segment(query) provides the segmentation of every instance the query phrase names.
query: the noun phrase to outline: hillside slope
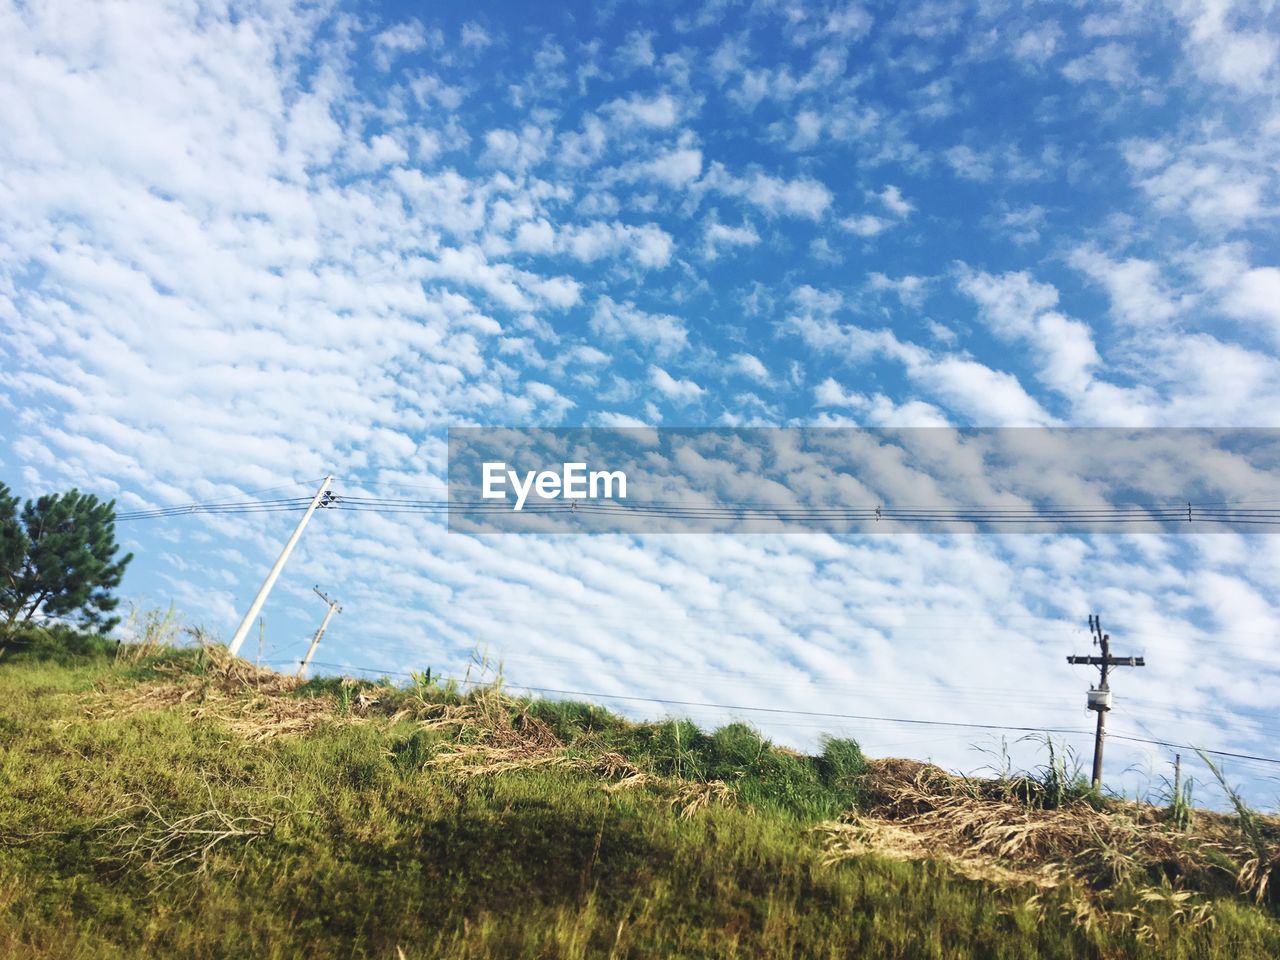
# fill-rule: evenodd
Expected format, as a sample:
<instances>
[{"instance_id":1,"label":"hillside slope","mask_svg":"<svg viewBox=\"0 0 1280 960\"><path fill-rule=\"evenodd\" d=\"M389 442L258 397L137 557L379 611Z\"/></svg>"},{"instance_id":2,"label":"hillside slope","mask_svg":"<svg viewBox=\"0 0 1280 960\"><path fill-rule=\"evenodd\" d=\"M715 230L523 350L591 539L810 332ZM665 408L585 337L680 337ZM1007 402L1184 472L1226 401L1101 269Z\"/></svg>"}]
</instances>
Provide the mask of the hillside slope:
<instances>
[{"instance_id":1,"label":"hillside slope","mask_svg":"<svg viewBox=\"0 0 1280 960\"><path fill-rule=\"evenodd\" d=\"M1019 957L1280 957L1280 922L1256 876L1248 896L1237 884L1249 850L1231 820L1200 813L1195 831L1178 830L1156 811L1046 794L1044 780L967 782L910 762L865 762L850 741L835 741L816 759L771 747L739 724L708 735L685 723L634 725L588 705L515 700L492 688L467 695L423 681L410 690L334 681L297 682L228 659L219 647L122 658L0 659L0 955L20 957L837 957L918 958Z\"/></svg>"}]
</instances>

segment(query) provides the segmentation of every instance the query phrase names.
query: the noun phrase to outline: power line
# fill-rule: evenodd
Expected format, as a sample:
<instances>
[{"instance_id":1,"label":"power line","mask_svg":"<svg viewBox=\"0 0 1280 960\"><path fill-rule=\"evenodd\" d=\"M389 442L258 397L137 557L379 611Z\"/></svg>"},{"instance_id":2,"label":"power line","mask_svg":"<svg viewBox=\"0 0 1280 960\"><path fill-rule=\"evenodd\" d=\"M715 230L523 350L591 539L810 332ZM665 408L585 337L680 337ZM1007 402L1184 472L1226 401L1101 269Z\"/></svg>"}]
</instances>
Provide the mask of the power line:
<instances>
[{"instance_id":1,"label":"power line","mask_svg":"<svg viewBox=\"0 0 1280 960\"><path fill-rule=\"evenodd\" d=\"M501 662L524 661L573 665L591 670L627 674L642 673L647 676L722 682L729 681L749 687L758 687L767 683L772 689L784 688L790 692L803 693L817 691L829 694L890 697L896 701L935 702L937 688L931 684L898 682L892 683L863 681L848 683L818 680L809 677L779 678L776 670L762 671L716 669L714 665L667 665L666 661L651 660L590 658L528 652L504 653L494 657ZM962 696L955 698L955 702L976 707L996 705L1054 707L1066 710L1075 700L1064 695L1029 691L1023 696L1008 696L1007 687L964 684ZM1115 697L1117 703L1142 706L1145 712L1154 712L1168 719L1185 722L1198 720L1226 726L1240 719L1221 712L1180 707L1175 709L1166 708L1162 703L1129 696ZM1261 726L1254 722L1250 731L1260 736L1280 736L1280 731Z\"/></svg>"},{"instance_id":2,"label":"power line","mask_svg":"<svg viewBox=\"0 0 1280 960\"><path fill-rule=\"evenodd\" d=\"M681 700L649 696L613 694L516 684L510 685L517 689L539 693L623 701L656 703L664 705L833 719L959 729L977 729L1007 732L1042 733L1077 736L1092 736L1094 731L1049 727L990 724L867 715ZM1280 759L1206 748L1160 740L1112 734L1112 738L1137 743L1202 752L1210 755L1280 765ZM413 676L410 672L384 669L376 667L313 661L314 665L343 670L356 670L390 676ZM439 678L471 686L483 686L487 681L443 676Z\"/></svg>"},{"instance_id":3,"label":"power line","mask_svg":"<svg viewBox=\"0 0 1280 960\"><path fill-rule=\"evenodd\" d=\"M1190 504L1102 505L1085 507L1051 505L1021 507L945 506L922 507L833 505L829 506L708 504L673 501L557 501L527 502L522 511L529 514L589 514L601 516L663 517L687 520L772 520L781 522L862 521L914 523L1047 524L1077 523L1143 524L1191 521L1269 526L1280 525L1280 509ZM511 514L508 503L479 500L437 500L339 495L329 505L330 509L396 514L457 515ZM274 512L306 509L307 497L260 500L201 502L120 513L117 520L151 519L189 514Z\"/></svg>"},{"instance_id":4,"label":"power line","mask_svg":"<svg viewBox=\"0 0 1280 960\"><path fill-rule=\"evenodd\" d=\"M1280 764L1280 758L1275 758L1211 749L1156 739L1140 738L1114 734L1108 734L1109 738L1176 749L1195 751L1216 756L1272 764Z\"/></svg>"},{"instance_id":5,"label":"power line","mask_svg":"<svg viewBox=\"0 0 1280 960\"><path fill-rule=\"evenodd\" d=\"M1050 505L1023 507L941 506L934 507L777 505L766 507L738 504L694 504L675 501L554 501L526 502L523 513L627 515L700 520L767 519L797 521L840 520L915 522L1034 523L1087 522L1126 522L1143 523L1198 520L1205 521L1280 524L1280 510L1243 507L1229 509L1184 503L1175 505L1101 505L1085 508ZM371 511L470 514L512 513L509 503L478 500L419 500L354 496L342 496L338 505L342 509Z\"/></svg>"},{"instance_id":6,"label":"power line","mask_svg":"<svg viewBox=\"0 0 1280 960\"><path fill-rule=\"evenodd\" d=\"M244 514L302 509L310 502L311 497L297 497L268 500L253 500L200 502L143 510L129 511L118 513L115 519L119 521L126 521L142 519L151 519L200 513L207 514L219 514L223 513Z\"/></svg>"},{"instance_id":7,"label":"power line","mask_svg":"<svg viewBox=\"0 0 1280 960\"><path fill-rule=\"evenodd\" d=\"M1088 735L1090 731L1061 728L1047 728L1036 726L1020 726L888 717L793 709L716 703L643 696L551 688L511 683L514 688L540 693L639 702L651 702L671 706L755 712L834 719L893 723L926 726L1036 733L1055 733L1075 735ZM313 661L314 665L342 669L350 669L387 675L412 676L411 672L382 669L378 667L340 664ZM488 681L442 676L441 680L451 680L460 684L475 686L483 685Z\"/></svg>"}]
</instances>

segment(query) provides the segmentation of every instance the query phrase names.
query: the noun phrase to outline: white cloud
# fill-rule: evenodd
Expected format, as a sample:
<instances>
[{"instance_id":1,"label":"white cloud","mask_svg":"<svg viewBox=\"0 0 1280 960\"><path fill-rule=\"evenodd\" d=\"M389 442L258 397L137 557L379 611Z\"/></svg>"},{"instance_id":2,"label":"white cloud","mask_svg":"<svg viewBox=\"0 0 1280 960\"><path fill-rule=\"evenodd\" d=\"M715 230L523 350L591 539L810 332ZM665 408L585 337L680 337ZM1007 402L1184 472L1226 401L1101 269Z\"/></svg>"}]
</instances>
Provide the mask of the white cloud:
<instances>
[{"instance_id":1,"label":"white cloud","mask_svg":"<svg viewBox=\"0 0 1280 960\"><path fill-rule=\"evenodd\" d=\"M1276 344L1280 346L1280 269L1273 266L1254 266L1249 261L1247 248L1242 244L1228 244L1216 248L1192 250L1188 256L1190 269L1195 273L1207 296L1224 315L1251 325L1261 323Z\"/></svg>"},{"instance_id":2,"label":"white cloud","mask_svg":"<svg viewBox=\"0 0 1280 960\"><path fill-rule=\"evenodd\" d=\"M659 154L649 161L643 163L637 168L640 172L672 187L685 186L698 178L701 174L703 157L701 150L691 146L680 146Z\"/></svg>"},{"instance_id":3,"label":"white cloud","mask_svg":"<svg viewBox=\"0 0 1280 960\"><path fill-rule=\"evenodd\" d=\"M1198 160L1184 157L1167 165L1159 171L1138 181L1159 210L1170 213L1184 212L1202 226L1213 228L1237 227L1271 213L1264 201L1266 177L1238 162L1214 160Z\"/></svg>"},{"instance_id":4,"label":"white cloud","mask_svg":"<svg viewBox=\"0 0 1280 960\"><path fill-rule=\"evenodd\" d=\"M617 121L625 126L637 126L655 128L669 128L674 126L680 121L683 111L680 103L669 94L664 93L649 97L636 94L624 99L615 100L609 106L609 110Z\"/></svg>"},{"instance_id":5,"label":"white cloud","mask_svg":"<svg viewBox=\"0 0 1280 960\"><path fill-rule=\"evenodd\" d=\"M976 426L1044 426L1054 424L1054 420L1026 390L1015 375L1007 372L995 370L975 360L954 356L938 358L910 358L907 363L907 370L913 381L934 394L948 407L960 413Z\"/></svg>"},{"instance_id":6,"label":"white cloud","mask_svg":"<svg viewBox=\"0 0 1280 960\"><path fill-rule=\"evenodd\" d=\"M888 216L866 213L843 218L839 222L839 226L846 231L865 238L874 237L896 225L911 214L915 206L903 197L899 188L893 185L888 185L878 193L868 193L868 198L880 203L887 211Z\"/></svg>"},{"instance_id":7,"label":"white cloud","mask_svg":"<svg viewBox=\"0 0 1280 960\"><path fill-rule=\"evenodd\" d=\"M375 60L379 68L384 71L389 70L393 62L404 54L416 52L425 49L428 45L428 35L420 21L413 20L398 24L382 32L374 38Z\"/></svg>"},{"instance_id":8,"label":"white cloud","mask_svg":"<svg viewBox=\"0 0 1280 960\"><path fill-rule=\"evenodd\" d=\"M635 225L614 221L593 221L554 225L544 216L530 217L534 204L512 205L500 200L489 211L489 224L497 231L513 223L515 228L508 238L493 233L485 238L485 251L492 255L504 255L513 251L540 256L566 256L582 263L594 263L603 259L618 261L624 267L636 266L644 270L661 269L670 263L674 247L673 237L654 223Z\"/></svg>"},{"instance_id":9,"label":"white cloud","mask_svg":"<svg viewBox=\"0 0 1280 960\"><path fill-rule=\"evenodd\" d=\"M932 394L962 418L978 426L1030 426L1051 424L1055 421L1026 390L1015 375L992 368L970 357L937 353L903 341L889 331L873 331L838 321L835 316L843 306L839 297L809 288L801 288L792 295L797 310L785 318L782 326L784 331L797 334L812 348L860 366L875 358L881 358L901 364L906 376L918 390Z\"/></svg>"},{"instance_id":10,"label":"white cloud","mask_svg":"<svg viewBox=\"0 0 1280 960\"><path fill-rule=\"evenodd\" d=\"M1101 82L1118 87L1130 87L1138 83L1140 78L1135 54L1131 47L1117 43L1107 43L1096 47L1087 54L1069 61L1062 69L1063 76L1076 83Z\"/></svg>"},{"instance_id":11,"label":"white cloud","mask_svg":"<svg viewBox=\"0 0 1280 960\"><path fill-rule=\"evenodd\" d=\"M995 275L964 269L960 270L958 285L960 290L979 304L982 318L997 336L1007 341L1026 343L1034 352L1034 362L1040 378L1049 387L1074 399L1087 392L1100 361L1090 328L1082 322L1068 318L1055 310L1059 297L1057 289L1051 285L1038 282L1024 271Z\"/></svg>"},{"instance_id":12,"label":"white cloud","mask_svg":"<svg viewBox=\"0 0 1280 960\"><path fill-rule=\"evenodd\" d=\"M989 152L980 152L966 145L958 145L945 151L944 157L949 166L963 179L977 181L989 181L994 175L994 168L992 156Z\"/></svg>"},{"instance_id":13,"label":"white cloud","mask_svg":"<svg viewBox=\"0 0 1280 960\"><path fill-rule=\"evenodd\" d=\"M1121 143L1122 154L1135 180L1160 214L1187 214L1200 228L1222 232L1276 216L1277 209L1271 199L1275 191L1275 172L1265 159L1268 149L1265 138L1255 143L1259 132L1250 130L1238 137L1224 136L1187 141L1132 138Z\"/></svg>"},{"instance_id":14,"label":"white cloud","mask_svg":"<svg viewBox=\"0 0 1280 960\"><path fill-rule=\"evenodd\" d=\"M463 47L482 51L493 44L493 39L480 23L469 21L462 25L460 32L460 41Z\"/></svg>"},{"instance_id":15,"label":"white cloud","mask_svg":"<svg viewBox=\"0 0 1280 960\"><path fill-rule=\"evenodd\" d=\"M830 243L826 236L813 238L809 245L809 256L816 262L834 265L841 265L844 261L843 254Z\"/></svg>"},{"instance_id":16,"label":"white cloud","mask_svg":"<svg viewBox=\"0 0 1280 960\"><path fill-rule=\"evenodd\" d=\"M814 388L814 397L817 405L827 407L860 407L864 399L859 395L846 391L834 378L828 377Z\"/></svg>"},{"instance_id":17,"label":"white cloud","mask_svg":"<svg viewBox=\"0 0 1280 960\"><path fill-rule=\"evenodd\" d=\"M891 219L870 214L863 214L855 216L843 218L839 221L839 226L846 231L865 238L873 237L883 232L895 224Z\"/></svg>"},{"instance_id":18,"label":"white cloud","mask_svg":"<svg viewBox=\"0 0 1280 960\"><path fill-rule=\"evenodd\" d=\"M924 427L949 427L951 423L942 411L930 404L919 400L912 400L900 404L881 393L869 395L847 390L832 377L828 377L814 389L815 402L820 407L846 409L856 412L857 418L845 424L833 423L829 425L861 426L893 428Z\"/></svg>"},{"instance_id":19,"label":"white cloud","mask_svg":"<svg viewBox=\"0 0 1280 960\"><path fill-rule=\"evenodd\" d=\"M643 428L651 425L643 420L627 414L605 411L596 415L595 420L601 426L611 428Z\"/></svg>"},{"instance_id":20,"label":"white cloud","mask_svg":"<svg viewBox=\"0 0 1280 960\"><path fill-rule=\"evenodd\" d=\"M742 375L763 383L770 383L772 378L766 366L755 356L747 353L739 353L731 356L730 361L734 369Z\"/></svg>"},{"instance_id":21,"label":"white cloud","mask_svg":"<svg viewBox=\"0 0 1280 960\"><path fill-rule=\"evenodd\" d=\"M828 15L825 26L826 32L853 40L862 39L870 30L874 21L872 16L861 4L851 3L834 10Z\"/></svg>"},{"instance_id":22,"label":"white cloud","mask_svg":"<svg viewBox=\"0 0 1280 960\"><path fill-rule=\"evenodd\" d=\"M902 196L900 189L894 185L887 185L876 197L890 213L900 218L905 218L914 210L914 206Z\"/></svg>"},{"instance_id":23,"label":"white cloud","mask_svg":"<svg viewBox=\"0 0 1280 960\"><path fill-rule=\"evenodd\" d=\"M821 218L832 202L832 193L824 184L810 177L801 177L791 180L780 179L760 172L744 177L733 176L719 163L713 163L699 185L728 196L738 197L773 215L782 214L816 220Z\"/></svg>"},{"instance_id":24,"label":"white cloud","mask_svg":"<svg viewBox=\"0 0 1280 960\"><path fill-rule=\"evenodd\" d=\"M737 227L726 225L713 220L706 225L703 240L703 255L705 259L716 260L724 249L756 246L761 238L749 222Z\"/></svg>"},{"instance_id":25,"label":"white cloud","mask_svg":"<svg viewBox=\"0 0 1280 960\"><path fill-rule=\"evenodd\" d=\"M732 77L738 82L727 89L727 96L744 111L751 112L765 99L781 104L789 104L799 98L829 89L840 84L845 75L848 59L847 47L842 41L821 45L816 49L806 70L797 77L790 65L784 64L775 68L751 66L748 62L744 43L722 45L713 56L712 68L721 84L727 84Z\"/></svg>"},{"instance_id":26,"label":"white cloud","mask_svg":"<svg viewBox=\"0 0 1280 960\"><path fill-rule=\"evenodd\" d=\"M625 40L617 49L615 53L615 59L626 69L636 69L652 67L656 59L652 44L653 34L645 31L633 30L627 36Z\"/></svg>"},{"instance_id":27,"label":"white cloud","mask_svg":"<svg viewBox=\"0 0 1280 960\"><path fill-rule=\"evenodd\" d=\"M554 253L557 246L557 234L555 228L545 219L523 221L517 229L512 242L513 248L521 252L543 255Z\"/></svg>"},{"instance_id":28,"label":"white cloud","mask_svg":"<svg viewBox=\"0 0 1280 960\"><path fill-rule=\"evenodd\" d=\"M1015 58L1042 66L1056 53L1063 36L1062 29L1056 21L1048 20L1019 34L1012 44L1012 51Z\"/></svg>"},{"instance_id":29,"label":"white cloud","mask_svg":"<svg viewBox=\"0 0 1280 960\"><path fill-rule=\"evenodd\" d=\"M1136 170L1149 171L1165 165L1171 158L1171 152L1167 146L1159 141L1151 140L1130 139L1122 142L1121 148L1124 158L1130 167Z\"/></svg>"},{"instance_id":30,"label":"white cloud","mask_svg":"<svg viewBox=\"0 0 1280 960\"><path fill-rule=\"evenodd\" d=\"M1276 340L1280 345L1280 269L1273 267L1257 267L1245 271L1223 298L1222 303L1224 309L1233 316L1261 321L1269 325Z\"/></svg>"},{"instance_id":31,"label":"white cloud","mask_svg":"<svg viewBox=\"0 0 1280 960\"><path fill-rule=\"evenodd\" d=\"M415 71L408 79L407 86L419 106L427 107L435 103L449 111L456 110L466 97L461 87L446 83L437 76ZM469 135L459 128L453 127L449 132L450 139L457 141L460 146L468 141ZM439 139L439 134L432 131L419 131L423 133L429 133Z\"/></svg>"},{"instance_id":32,"label":"white cloud","mask_svg":"<svg viewBox=\"0 0 1280 960\"><path fill-rule=\"evenodd\" d=\"M818 143L825 124L822 115L815 111L809 110L801 110L794 118L794 131L790 140L787 145L788 149L794 151L806 151Z\"/></svg>"},{"instance_id":33,"label":"white cloud","mask_svg":"<svg viewBox=\"0 0 1280 960\"><path fill-rule=\"evenodd\" d=\"M671 315L649 313L638 308L632 302L618 302L604 295L596 303L589 321L591 332L606 342L634 342L649 348L659 357L670 356L684 349L688 342L688 333L683 320Z\"/></svg>"},{"instance_id":34,"label":"white cloud","mask_svg":"<svg viewBox=\"0 0 1280 960\"><path fill-rule=\"evenodd\" d=\"M926 295L929 279L909 274L894 280L881 272L872 272L867 279L872 290L893 292L904 306L917 309L922 305Z\"/></svg>"},{"instance_id":35,"label":"white cloud","mask_svg":"<svg viewBox=\"0 0 1280 960\"><path fill-rule=\"evenodd\" d=\"M641 268L654 269L666 266L670 261L674 244L672 237L654 224L638 226L616 223L595 222L582 226L564 226L557 234L556 248L584 262L592 262L603 257L629 255Z\"/></svg>"},{"instance_id":36,"label":"white cloud","mask_svg":"<svg viewBox=\"0 0 1280 960\"><path fill-rule=\"evenodd\" d=\"M1260 6L1255 13L1261 14L1257 28L1235 29L1229 24L1234 8L1248 10L1250 5L1238 5L1220 0L1191 0L1176 5L1188 28L1186 44L1191 59L1201 76L1247 93L1263 92L1275 82L1274 72L1280 53L1280 39L1266 29L1266 15Z\"/></svg>"},{"instance_id":37,"label":"white cloud","mask_svg":"<svg viewBox=\"0 0 1280 960\"><path fill-rule=\"evenodd\" d=\"M1111 303L1112 315L1122 322L1137 327L1165 326L1182 312L1183 305L1164 289L1159 268L1155 263L1135 258L1119 261L1113 260L1092 247L1081 247L1071 252L1069 262L1107 290Z\"/></svg>"},{"instance_id":38,"label":"white cloud","mask_svg":"<svg viewBox=\"0 0 1280 960\"><path fill-rule=\"evenodd\" d=\"M1006 338L1023 334L1032 328L1037 316L1053 308L1058 304L1059 296L1057 289L1051 285L1037 282L1027 272L1015 272L997 275L962 269L958 283L960 290L979 304L987 321L997 333Z\"/></svg>"},{"instance_id":39,"label":"white cloud","mask_svg":"<svg viewBox=\"0 0 1280 960\"><path fill-rule=\"evenodd\" d=\"M409 158L408 150L395 138L388 135L376 135L368 141L349 146L347 152L348 162L352 169L366 173L386 167L405 163Z\"/></svg>"},{"instance_id":40,"label":"white cloud","mask_svg":"<svg viewBox=\"0 0 1280 960\"><path fill-rule=\"evenodd\" d=\"M495 129L488 131L484 136L485 149L483 157L485 162L511 171L522 172L538 164L547 157L553 136L551 129L530 124L518 131Z\"/></svg>"},{"instance_id":41,"label":"white cloud","mask_svg":"<svg viewBox=\"0 0 1280 960\"><path fill-rule=\"evenodd\" d=\"M530 310L540 301L562 309L575 305L580 297L580 284L568 277L542 277L528 271L520 270L506 263L491 263L480 248L473 246L442 249L434 261L421 261L417 268L422 277L453 280L481 290L503 307L516 310Z\"/></svg>"},{"instance_id":42,"label":"white cloud","mask_svg":"<svg viewBox=\"0 0 1280 960\"><path fill-rule=\"evenodd\" d=\"M413 217L427 227L460 238L472 238L485 226L490 188L485 184L468 180L451 169L427 176L417 169L395 169L389 172L389 181L396 187Z\"/></svg>"},{"instance_id":43,"label":"white cloud","mask_svg":"<svg viewBox=\"0 0 1280 960\"><path fill-rule=\"evenodd\" d=\"M649 373L650 384L669 400L683 405L693 402L699 398L706 392L704 388L689 379L676 379L663 369L656 366L651 366Z\"/></svg>"},{"instance_id":44,"label":"white cloud","mask_svg":"<svg viewBox=\"0 0 1280 960\"><path fill-rule=\"evenodd\" d=\"M999 214L998 224L1008 230L1011 238L1018 244L1034 243L1040 239L1042 230L1047 222L1047 210L1036 203L1022 208L1006 208Z\"/></svg>"}]
</instances>

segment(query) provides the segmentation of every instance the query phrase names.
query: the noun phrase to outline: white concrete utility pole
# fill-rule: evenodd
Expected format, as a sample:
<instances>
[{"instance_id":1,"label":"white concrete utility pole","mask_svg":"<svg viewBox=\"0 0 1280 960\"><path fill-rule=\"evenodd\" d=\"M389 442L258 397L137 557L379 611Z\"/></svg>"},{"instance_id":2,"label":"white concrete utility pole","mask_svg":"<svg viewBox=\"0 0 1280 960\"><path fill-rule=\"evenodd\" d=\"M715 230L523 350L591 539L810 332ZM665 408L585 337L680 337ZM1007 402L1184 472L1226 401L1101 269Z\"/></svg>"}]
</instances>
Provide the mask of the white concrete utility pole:
<instances>
[{"instance_id":1,"label":"white concrete utility pole","mask_svg":"<svg viewBox=\"0 0 1280 960\"><path fill-rule=\"evenodd\" d=\"M338 603L319 590L318 585L313 588L315 593L328 604L328 608L320 626L312 640L310 646L297 671L297 678L301 680L326 630L331 618L335 612L341 612L342 608Z\"/></svg>"},{"instance_id":2,"label":"white concrete utility pole","mask_svg":"<svg viewBox=\"0 0 1280 960\"><path fill-rule=\"evenodd\" d=\"M333 476L326 476L312 501L282 551L251 604L228 646L229 652L233 655L237 654L250 628L257 617L266 599L306 526L316 509L330 501L328 492Z\"/></svg>"}]
</instances>

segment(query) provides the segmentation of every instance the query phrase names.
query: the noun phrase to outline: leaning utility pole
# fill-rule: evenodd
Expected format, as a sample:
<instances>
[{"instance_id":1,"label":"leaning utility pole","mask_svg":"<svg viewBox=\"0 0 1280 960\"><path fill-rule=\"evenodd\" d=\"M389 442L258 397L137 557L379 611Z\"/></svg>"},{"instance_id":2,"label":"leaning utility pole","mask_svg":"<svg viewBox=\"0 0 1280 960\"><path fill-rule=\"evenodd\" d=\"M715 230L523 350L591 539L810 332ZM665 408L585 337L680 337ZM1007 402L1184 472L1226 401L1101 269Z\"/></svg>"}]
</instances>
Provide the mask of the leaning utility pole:
<instances>
[{"instance_id":1,"label":"leaning utility pole","mask_svg":"<svg viewBox=\"0 0 1280 960\"><path fill-rule=\"evenodd\" d=\"M327 492L334 478L327 475L266 578L227 647L232 656L237 654L253 622L257 617L267 597L312 515L318 507L327 505L334 498Z\"/></svg>"},{"instance_id":2,"label":"leaning utility pole","mask_svg":"<svg viewBox=\"0 0 1280 960\"><path fill-rule=\"evenodd\" d=\"M298 680L302 678L326 630L331 618L335 612L341 612L342 608L338 603L319 590L318 585L313 588L315 593L328 604L328 608L320 626L313 638L306 654L301 662L297 674Z\"/></svg>"},{"instance_id":3,"label":"leaning utility pole","mask_svg":"<svg viewBox=\"0 0 1280 960\"><path fill-rule=\"evenodd\" d=\"M1101 787L1102 768L1105 733L1105 715L1111 708L1112 699L1108 681L1109 669L1114 666L1132 666L1139 667L1145 665L1143 657L1113 657L1110 652L1110 636L1102 632L1098 615L1090 615L1089 624L1095 643L1101 647L1101 656L1067 656L1068 663L1094 665L1099 666L1101 678L1098 687L1091 687L1088 694L1088 708L1097 712L1095 747L1092 771L1092 786L1096 789Z\"/></svg>"}]
</instances>

